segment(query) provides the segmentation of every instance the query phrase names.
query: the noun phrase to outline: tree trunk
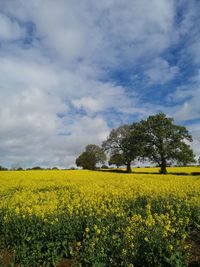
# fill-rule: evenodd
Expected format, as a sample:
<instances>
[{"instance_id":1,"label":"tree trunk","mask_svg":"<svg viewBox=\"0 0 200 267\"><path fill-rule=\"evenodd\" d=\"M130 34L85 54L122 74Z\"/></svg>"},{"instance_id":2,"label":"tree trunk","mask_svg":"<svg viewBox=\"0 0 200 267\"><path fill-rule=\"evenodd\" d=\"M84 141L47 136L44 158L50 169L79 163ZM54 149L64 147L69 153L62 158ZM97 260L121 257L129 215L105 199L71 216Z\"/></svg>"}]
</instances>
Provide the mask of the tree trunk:
<instances>
[{"instance_id":1,"label":"tree trunk","mask_svg":"<svg viewBox=\"0 0 200 267\"><path fill-rule=\"evenodd\" d=\"M161 167L160 172L162 174L166 174L167 172L166 166L166 162L165 158L162 158L161 162L161 166L159 167Z\"/></svg>"},{"instance_id":2,"label":"tree trunk","mask_svg":"<svg viewBox=\"0 0 200 267\"><path fill-rule=\"evenodd\" d=\"M127 173L131 173L132 172L131 167L131 161L128 161L126 166L127 168Z\"/></svg>"}]
</instances>

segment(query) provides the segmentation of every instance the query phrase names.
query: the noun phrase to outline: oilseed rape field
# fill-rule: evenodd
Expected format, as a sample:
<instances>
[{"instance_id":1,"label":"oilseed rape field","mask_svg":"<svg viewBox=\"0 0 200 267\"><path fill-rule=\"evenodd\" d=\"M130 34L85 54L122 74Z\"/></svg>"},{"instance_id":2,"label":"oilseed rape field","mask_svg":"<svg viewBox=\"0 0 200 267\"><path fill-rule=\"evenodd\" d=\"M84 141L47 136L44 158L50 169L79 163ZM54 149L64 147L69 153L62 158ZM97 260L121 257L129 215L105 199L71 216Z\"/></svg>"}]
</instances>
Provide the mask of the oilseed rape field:
<instances>
[{"instance_id":1,"label":"oilseed rape field","mask_svg":"<svg viewBox=\"0 0 200 267\"><path fill-rule=\"evenodd\" d=\"M38 267L43 266L92 266L96 267L111 266L188 266L191 250L190 234L200 230L200 176L167 174L169 175L135 173L130 174L109 172L78 170L56 170L52 171L0 171L0 266ZM9 263L5 263L5 253L9 254Z\"/></svg>"}]
</instances>

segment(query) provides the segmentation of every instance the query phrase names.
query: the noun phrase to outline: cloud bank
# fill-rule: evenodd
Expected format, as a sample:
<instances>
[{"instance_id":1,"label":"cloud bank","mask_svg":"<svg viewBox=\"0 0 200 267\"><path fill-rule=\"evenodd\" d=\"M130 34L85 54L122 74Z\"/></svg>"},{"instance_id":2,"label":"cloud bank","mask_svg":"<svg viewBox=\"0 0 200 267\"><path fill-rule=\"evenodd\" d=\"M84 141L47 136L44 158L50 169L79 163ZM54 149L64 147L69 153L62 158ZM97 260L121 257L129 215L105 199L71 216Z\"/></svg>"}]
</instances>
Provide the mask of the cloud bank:
<instances>
[{"instance_id":1,"label":"cloud bank","mask_svg":"<svg viewBox=\"0 0 200 267\"><path fill-rule=\"evenodd\" d=\"M122 1L117 0L93 1L36 0L24 1L7 0L0 3L0 119L1 123L0 132L0 165L25 167L38 165L68 167L73 165L76 157L88 143L100 144L107 135L112 127L116 127L123 123L129 123L160 111L166 112L170 116L174 116L177 122L186 125L194 135L195 153L200 153L198 148L200 133L199 125L200 117L199 101L200 97L200 52L200 36L199 21L200 3L196 1L190 1L154 0L150 2L146 0Z\"/></svg>"}]
</instances>

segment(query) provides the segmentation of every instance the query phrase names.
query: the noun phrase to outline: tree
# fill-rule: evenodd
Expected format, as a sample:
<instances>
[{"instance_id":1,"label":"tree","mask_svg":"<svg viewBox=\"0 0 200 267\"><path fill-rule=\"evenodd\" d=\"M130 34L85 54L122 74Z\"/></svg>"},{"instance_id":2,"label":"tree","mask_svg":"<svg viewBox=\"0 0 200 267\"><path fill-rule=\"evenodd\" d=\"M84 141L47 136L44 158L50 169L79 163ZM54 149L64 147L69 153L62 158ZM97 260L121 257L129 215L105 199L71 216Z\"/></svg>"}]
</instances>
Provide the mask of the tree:
<instances>
[{"instance_id":1,"label":"tree","mask_svg":"<svg viewBox=\"0 0 200 267\"><path fill-rule=\"evenodd\" d=\"M123 157L124 164L122 165L126 165L127 172L131 172L131 162L137 158L141 153L142 144L142 140L138 134L138 132L136 128L135 129L135 124L131 125L124 125L112 130L107 138L102 144L103 150L109 152L112 158L115 154L121 154Z\"/></svg>"},{"instance_id":2,"label":"tree","mask_svg":"<svg viewBox=\"0 0 200 267\"><path fill-rule=\"evenodd\" d=\"M43 170L43 168L39 166L34 166L36 167L31 168L31 170Z\"/></svg>"},{"instance_id":3,"label":"tree","mask_svg":"<svg viewBox=\"0 0 200 267\"><path fill-rule=\"evenodd\" d=\"M198 164L200 167L200 156L198 159Z\"/></svg>"},{"instance_id":4,"label":"tree","mask_svg":"<svg viewBox=\"0 0 200 267\"><path fill-rule=\"evenodd\" d=\"M179 164L186 164L190 163L195 162L193 151L187 143L192 141L192 137L184 126L175 125L172 118L167 118L165 114L159 112L159 114L151 116L137 124L138 132L140 132L142 138L144 142L143 152L141 156L148 159L153 162L157 164L161 168L160 172L164 174L167 173L166 166L170 163L175 162Z\"/></svg>"},{"instance_id":5,"label":"tree","mask_svg":"<svg viewBox=\"0 0 200 267\"><path fill-rule=\"evenodd\" d=\"M76 165L79 167L83 167L83 169L95 170L96 169L96 165L97 163L101 163L103 164L105 162L106 158L105 154L102 148L98 146L93 144L90 144L86 146L85 151L81 154L79 156L76 160Z\"/></svg>"},{"instance_id":6,"label":"tree","mask_svg":"<svg viewBox=\"0 0 200 267\"><path fill-rule=\"evenodd\" d=\"M117 153L112 155L111 156L108 162L109 166L112 165L116 165L118 169L120 166L126 165L125 164L126 162L124 157L123 154Z\"/></svg>"},{"instance_id":7,"label":"tree","mask_svg":"<svg viewBox=\"0 0 200 267\"><path fill-rule=\"evenodd\" d=\"M2 166L0 166L0 171L7 171L8 169Z\"/></svg>"}]
</instances>

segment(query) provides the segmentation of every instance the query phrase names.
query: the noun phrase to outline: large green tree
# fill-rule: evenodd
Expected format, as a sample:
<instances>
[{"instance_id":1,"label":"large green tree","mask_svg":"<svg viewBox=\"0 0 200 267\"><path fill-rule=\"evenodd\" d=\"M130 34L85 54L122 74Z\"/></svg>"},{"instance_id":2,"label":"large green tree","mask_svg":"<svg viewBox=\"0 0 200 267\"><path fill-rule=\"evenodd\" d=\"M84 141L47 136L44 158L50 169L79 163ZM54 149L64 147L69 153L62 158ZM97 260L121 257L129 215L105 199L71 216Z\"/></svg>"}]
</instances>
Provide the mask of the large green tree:
<instances>
[{"instance_id":1,"label":"large green tree","mask_svg":"<svg viewBox=\"0 0 200 267\"><path fill-rule=\"evenodd\" d=\"M126 164L126 161L124 155L119 153L117 153L112 155L111 154L110 158L108 162L109 166L112 165L116 165L118 169L121 165L122 166Z\"/></svg>"},{"instance_id":2,"label":"large green tree","mask_svg":"<svg viewBox=\"0 0 200 267\"><path fill-rule=\"evenodd\" d=\"M136 126L144 143L143 144L143 150L141 156L155 163L160 166L160 172L164 174L168 172L166 168L168 164L174 163L186 165L186 164L195 162L194 153L188 143L192 141L192 137L189 133L186 127L177 125L173 123L173 119L165 116L167 115L160 113L156 115L150 116L145 120L140 121Z\"/></svg>"},{"instance_id":3,"label":"large green tree","mask_svg":"<svg viewBox=\"0 0 200 267\"><path fill-rule=\"evenodd\" d=\"M105 162L106 158L106 156L102 148L94 144L90 144L88 145L87 145L84 152L80 154L76 160L76 164L78 167L82 167L84 169L95 170L96 168L96 164L101 163L103 164Z\"/></svg>"},{"instance_id":4,"label":"large green tree","mask_svg":"<svg viewBox=\"0 0 200 267\"><path fill-rule=\"evenodd\" d=\"M141 153L142 144L141 146L142 141L134 124L132 125L124 125L112 130L107 138L102 144L103 150L109 153L110 153L111 157L117 154L121 154L123 157L124 165L126 166L127 172L131 172L131 162L135 160Z\"/></svg>"}]
</instances>

